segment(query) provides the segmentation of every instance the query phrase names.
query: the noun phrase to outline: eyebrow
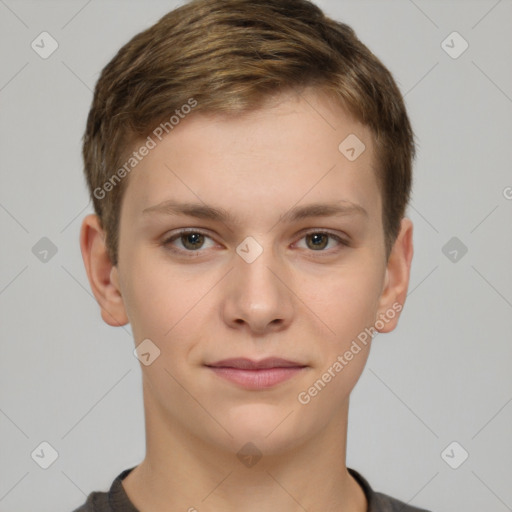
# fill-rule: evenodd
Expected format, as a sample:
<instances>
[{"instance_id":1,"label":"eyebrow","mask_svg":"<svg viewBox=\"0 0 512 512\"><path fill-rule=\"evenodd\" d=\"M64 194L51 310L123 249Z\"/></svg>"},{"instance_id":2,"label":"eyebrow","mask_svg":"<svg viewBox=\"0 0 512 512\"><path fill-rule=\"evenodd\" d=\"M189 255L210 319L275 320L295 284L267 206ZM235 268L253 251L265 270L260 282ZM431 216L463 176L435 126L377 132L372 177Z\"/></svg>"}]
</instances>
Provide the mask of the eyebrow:
<instances>
[{"instance_id":1,"label":"eyebrow","mask_svg":"<svg viewBox=\"0 0 512 512\"><path fill-rule=\"evenodd\" d=\"M236 224L239 220L223 208L217 208L199 203L183 203L172 200L168 200L143 210L143 215L153 214L168 215L185 215L202 219L217 221L228 224ZM338 216L361 215L368 218L368 212L360 205L350 201L343 200L332 203L315 203L303 206L295 206L279 217L279 222L287 222L289 223L313 217L325 217Z\"/></svg>"}]
</instances>

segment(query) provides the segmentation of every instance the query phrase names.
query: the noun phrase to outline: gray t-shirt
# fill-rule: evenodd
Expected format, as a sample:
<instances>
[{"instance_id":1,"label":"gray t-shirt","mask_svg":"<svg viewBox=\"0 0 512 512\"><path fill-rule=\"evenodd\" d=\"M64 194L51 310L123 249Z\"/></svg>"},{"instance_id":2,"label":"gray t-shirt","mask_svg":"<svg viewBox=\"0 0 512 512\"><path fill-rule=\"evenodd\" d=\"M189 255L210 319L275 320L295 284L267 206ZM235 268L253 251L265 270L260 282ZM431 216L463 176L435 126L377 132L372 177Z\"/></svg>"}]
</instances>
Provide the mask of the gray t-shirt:
<instances>
[{"instance_id":1,"label":"gray t-shirt","mask_svg":"<svg viewBox=\"0 0 512 512\"><path fill-rule=\"evenodd\" d=\"M82 506L72 512L139 512L131 502L128 497L122 485L122 480L135 468L133 467L123 471L117 476L108 492L92 492ZM368 508L367 512L429 512L426 510L410 506L403 502L390 497L384 494L373 491L369 484L359 473L349 467L348 470L360 485L365 493L368 504Z\"/></svg>"}]
</instances>

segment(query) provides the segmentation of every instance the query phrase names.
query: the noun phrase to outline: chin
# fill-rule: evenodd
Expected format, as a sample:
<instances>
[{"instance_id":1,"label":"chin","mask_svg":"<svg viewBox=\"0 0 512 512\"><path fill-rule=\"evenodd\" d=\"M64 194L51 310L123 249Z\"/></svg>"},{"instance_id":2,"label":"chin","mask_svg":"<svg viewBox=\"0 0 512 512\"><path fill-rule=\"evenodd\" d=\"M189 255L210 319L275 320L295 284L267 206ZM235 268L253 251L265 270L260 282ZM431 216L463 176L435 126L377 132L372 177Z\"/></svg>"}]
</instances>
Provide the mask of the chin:
<instances>
[{"instance_id":1,"label":"chin","mask_svg":"<svg viewBox=\"0 0 512 512\"><path fill-rule=\"evenodd\" d=\"M233 437L229 441L229 449L237 453L249 443L253 445L263 454L267 456L282 454L294 448L308 437L308 432L311 436L315 427L303 418L298 418L301 408L297 407L259 403L260 404L246 404L234 407L224 416L225 422L224 426Z\"/></svg>"}]
</instances>

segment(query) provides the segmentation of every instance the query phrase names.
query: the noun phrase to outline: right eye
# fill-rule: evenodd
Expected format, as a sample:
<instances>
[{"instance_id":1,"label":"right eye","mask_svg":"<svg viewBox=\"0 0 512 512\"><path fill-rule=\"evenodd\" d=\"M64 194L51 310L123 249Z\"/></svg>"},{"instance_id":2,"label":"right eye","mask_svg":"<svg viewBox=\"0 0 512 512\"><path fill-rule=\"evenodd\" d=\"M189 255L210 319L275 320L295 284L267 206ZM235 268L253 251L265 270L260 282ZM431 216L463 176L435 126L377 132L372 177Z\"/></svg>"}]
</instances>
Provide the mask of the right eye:
<instances>
[{"instance_id":1,"label":"right eye","mask_svg":"<svg viewBox=\"0 0 512 512\"><path fill-rule=\"evenodd\" d=\"M165 239L162 245L169 248L173 251L182 253L201 252L200 249L204 248L205 242L208 239L212 239L207 235L200 231L191 229L177 231L169 237ZM210 248L214 245L213 239Z\"/></svg>"}]
</instances>

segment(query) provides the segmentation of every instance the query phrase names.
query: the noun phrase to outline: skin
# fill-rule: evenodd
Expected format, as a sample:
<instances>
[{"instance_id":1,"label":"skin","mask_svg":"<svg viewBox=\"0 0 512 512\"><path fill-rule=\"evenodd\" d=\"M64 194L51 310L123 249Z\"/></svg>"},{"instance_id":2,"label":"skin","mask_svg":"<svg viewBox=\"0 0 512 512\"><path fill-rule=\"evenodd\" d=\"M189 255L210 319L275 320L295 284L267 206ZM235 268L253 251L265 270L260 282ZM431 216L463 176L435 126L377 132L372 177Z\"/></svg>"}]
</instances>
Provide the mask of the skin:
<instances>
[{"instance_id":1,"label":"skin","mask_svg":"<svg viewBox=\"0 0 512 512\"><path fill-rule=\"evenodd\" d=\"M110 264L98 218L91 214L82 221L81 248L87 273L104 321L110 325L131 323L136 345L148 338L160 349L160 356L142 368L147 447L145 460L122 482L129 497L140 512L178 510L225 511L324 511L366 512L367 504L363 491L345 468L349 395L365 367L370 342L306 405L299 403L298 394L308 390L349 347L358 334L384 316L388 319L379 332L393 331L400 315L387 312L405 301L413 252L411 220L404 218L390 257L386 259L382 215L382 200L375 174L376 162L370 130L313 89L298 96L287 93L255 112L232 118L196 113L186 118L145 157L130 175L121 210L118 266ZM247 390L221 378L204 364L237 356L258 360L272 356L292 360L307 366L292 378L267 390ZM236 218L231 222L145 211L168 200L197 203L223 209ZM292 209L314 203L358 204L366 213L351 211L339 216L317 216L289 222L279 218ZM352 133L365 143L366 149L353 163L338 151L339 143ZM238 245L250 235L264 250L254 262L248 263L235 252ZM261 460L247 468L235 455L249 441L263 454ZM196 228L207 237L178 237L166 245L166 240L183 228ZM344 239L348 246L320 234L327 231Z\"/></svg>"}]
</instances>

